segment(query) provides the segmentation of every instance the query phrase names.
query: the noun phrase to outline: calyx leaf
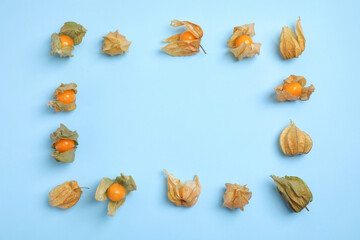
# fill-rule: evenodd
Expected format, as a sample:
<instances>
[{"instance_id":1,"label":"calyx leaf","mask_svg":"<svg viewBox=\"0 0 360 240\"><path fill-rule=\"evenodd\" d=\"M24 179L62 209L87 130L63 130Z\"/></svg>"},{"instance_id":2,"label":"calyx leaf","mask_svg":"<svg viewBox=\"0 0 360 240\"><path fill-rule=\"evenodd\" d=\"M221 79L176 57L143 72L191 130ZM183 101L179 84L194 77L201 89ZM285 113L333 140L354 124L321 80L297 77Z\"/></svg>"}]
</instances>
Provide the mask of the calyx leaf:
<instances>
[{"instance_id":1,"label":"calyx leaf","mask_svg":"<svg viewBox=\"0 0 360 240\"><path fill-rule=\"evenodd\" d=\"M285 26L282 29L280 46L280 50L284 58L287 59L296 58L300 56L305 49L305 40L301 23L300 16L296 23L296 31L295 29L296 36L293 32L289 27Z\"/></svg>"},{"instance_id":2,"label":"calyx leaf","mask_svg":"<svg viewBox=\"0 0 360 240\"><path fill-rule=\"evenodd\" d=\"M249 190L246 186L246 185L243 186L238 184L234 184L226 183L226 188L227 188L225 193L223 196L224 201L223 205L224 207L228 207L229 209L233 210L236 208L240 208L243 212L244 210L244 206L247 205L249 201L252 196L252 192L249 192Z\"/></svg>"},{"instance_id":3,"label":"calyx leaf","mask_svg":"<svg viewBox=\"0 0 360 240\"><path fill-rule=\"evenodd\" d=\"M131 176L127 176L123 174L120 174L122 175L115 178L117 179L112 179L104 177L100 182L97 188L95 195L95 199L98 201L104 201L108 199L107 191L110 186L115 183L117 183L123 186L125 190L125 197L119 201L114 202L110 199L109 198L108 209L108 213L106 213L110 216L114 216L119 207L123 205L126 200L126 196L132 191L136 190L138 188L137 187L134 180Z\"/></svg>"},{"instance_id":4,"label":"calyx leaf","mask_svg":"<svg viewBox=\"0 0 360 240\"><path fill-rule=\"evenodd\" d=\"M201 39L203 35L203 31L202 31L201 27L193 23L186 21L180 21L175 19L174 21L173 19L170 25L173 27L177 27L185 25L188 31L189 31L197 38L194 40L188 41L184 41L180 40L180 35L182 34L177 34L173 36L163 40L165 42L170 42L164 47L162 47L162 50L172 56L187 56L195 54L199 52L199 50Z\"/></svg>"},{"instance_id":5,"label":"calyx leaf","mask_svg":"<svg viewBox=\"0 0 360 240\"><path fill-rule=\"evenodd\" d=\"M305 87L306 83L307 83L306 79L302 76L291 75L286 79L284 80L284 84L282 84L274 88L275 91L277 95L278 100L282 102L285 101L293 101L297 100L306 101L310 99L310 97L315 90L315 88L312 84L308 87ZM293 95L284 89L284 86L289 83L293 83L291 82L298 82L301 86L301 92L300 96L297 96Z\"/></svg>"},{"instance_id":6,"label":"calyx leaf","mask_svg":"<svg viewBox=\"0 0 360 240\"><path fill-rule=\"evenodd\" d=\"M244 35L251 37L255 36L254 23L250 23L252 24L247 24L235 27L234 28L233 33L230 40L227 42L229 47L230 47L229 51L233 53L235 57L239 60L243 59L244 58L250 58L254 56L255 54L260 55L260 50L261 44L259 43L253 43L249 45L247 45L243 43L238 47L237 48L235 43L237 38Z\"/></svg>"},{"instance_id":7,"label":"calyx leaf","mask_svg":"<svg viewBox=\"0 0 360 240\"><path fill-rule=\"evenodd\" d=\"M117 29L115 32L108 32L110 33L105 36L104 35L103 51L101 52L108 54L112 56L115 55L121 55L125 52L124 51L128 52L129 51L129 47L131 43L131 42L126 39L126 37L120 34L119 33Z\"/></svg>"},{"instance_id":8,"label":"calyx leaf","mask_svg":"<svg viewBox=\"0 0 360 240\"><path fill-rule=\"evenodd\" d=\"M66 35L72 38L74 42L74 45L76 45L80 44L87 31L88 30L81 25L74 22L66 22L61 29L59 35Z\"/></svg>"},{"instance_id":9,"label":"calyx leaf","mask_svg":"<svg viewBox=\"0 0 360 240\"><path fill-rule=\"evenodd\" d=\"M49 201L50 205L54 207L58 207L62 209L66 209L71 207L75 205L79 200L82 194L82 190L81 189L76 181L69 181L67 182L62 183L64 184L59 185L52 189L49 193Z\"/></svg>"},{"instance_id":10,"label":"calyx leaf","mask_svg":"<svg viewBox=\"0 0 360 240\"><path fill-rule=\"evenodd\" d=\"M278 177L274 175L269 176L273 179L277 187L278 191L289 207L295 212L299 212L305 208L309 210L305 207L313 200L313 196L309 188L305 182L301 179L297 177L293 176Z\"/></svg>"},{"instance_id":11,"label":"calyx leaf","mask_svg":"<svg viewBox=\"0 0 360 240\"><path fill-rule=\"evenodd\" d=\"M71 111L75 109L76 109L76 104L75 102L69 103L65 103L58 101L50 101L46 104L50 107L54 108L55 112L57 113L63 111ZM71 83L67 84L61 84L54 92L52 96L52 98L57 99L58 94L65 91L70 90L74 91L75 95L77 92L77 88L76 90L77 85L74 83Z\"/></svg>"},{"instance_id":12,"label":"calyx leaf","mask_svg":"<svg viewBox=\"0 0 360 240\"><path fill-rule=\"evenodd\" d=\"M56 161L67 162L73 162L75 157L75 153L78 143L77 138L78 140L78 134L76 131L72 131L67 128L64 124L60 124L60 126L57 130L50 134L50 137L53 142L52 147L52 148L56 150L53 151L51 156L55 158ZM66 139L73 140L75 144L74 148L62 153L58 152L55 147L55 143L59 141L61 139Z\"/></svg>"},{"instance_id":13,"label":"calyx leaf","mask_svg":"<svg viewBox=\"0 0 360 240\"><path fill-rule=\"evenodd\" d=\"M180 180L174 177L173 173L170 175L165 169L163 170L167 178L168 190L168 196L169 200L175 204L176 206L180 206L191 207L195 205L198 200L201 190L201 186L199 181L199 177L196 175L194 176L194 180L189 180L184 183Z\"/></svg>"},{"instance_id":14,"label":"calyx leaf","mask_svg":"<svg viewBox=\"0 0 360 240\"><path fill-rule=\"evenodd\" d=\"M54 32L51 36L52 43L51 44L52 50L49 55L53 55L57 53L60 57L73 57L72 51L74 50L74 47L69 45L67 46L62 47L61 40L60 42L59 34L55 33Z\"/></svg>"}]
</instances>

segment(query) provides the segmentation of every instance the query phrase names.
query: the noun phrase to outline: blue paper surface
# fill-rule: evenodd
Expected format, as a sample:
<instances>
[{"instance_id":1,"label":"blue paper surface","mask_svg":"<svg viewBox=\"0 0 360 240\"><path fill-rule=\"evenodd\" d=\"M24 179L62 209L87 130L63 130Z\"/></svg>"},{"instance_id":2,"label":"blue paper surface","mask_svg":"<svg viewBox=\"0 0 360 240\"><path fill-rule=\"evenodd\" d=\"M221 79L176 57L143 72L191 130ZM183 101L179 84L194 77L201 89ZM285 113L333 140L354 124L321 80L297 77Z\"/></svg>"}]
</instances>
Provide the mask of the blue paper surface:
<instances>
[{"instance_id":1,"label":"blue paper surface","mask_svg":"<svg viewBox=\"0 0 360 240\"><path fill-rule=\"evenodd\" d=\"M0 169L0 239L229 239L359 239L359 175L360 165L358 149L360 144L359 67L359 42L360 32L358 14L360 5L358 1L116 1L2 1L0 3L1 108ZM201 43L207 52L188 57L172 57L161 51L162 40L182 31L169 26L172 19L187 20L200 25L205 33ZM107 216L107 202L95 202L94 195L97 186L102 177L114 178L122 172L133 176L139 189L131 193L114 217ZM269 174L280 176L289 175L301 177L313 191L314 201L308 205L310 212L292 213L278 193ZM185 182L198 173L202 187L202 192L196 205L192 208L175 207L167 198L167 187L163 167ZM89 29L81 44L75 47L73 59L50 56L50 35L59 31L65 21L75 21ZM252 41L262 43L261 55L238 62L228 50L226 42L231 36L233 27L254 22L256 34ZM50 157L51 151L49 134L57 129L61 123L80 134L75 162L71 164L58 163ZM309 154L292 158L282 155L278 141L282 129L288 125L290 118L314 140L313 148ZM273 89L291 74L304 76L317 89L309 101L280 103L275 99ZM293 28L300 15L306 41L306 49L298 59L284 60L279 50L281 28L286 25ZM48 192L57 185L69 180L77 180L81 186L87 187L77 205L66 210L49 207ZM72 112L56 114L45 105L58 85L72 82L78 84L77 109ZM221 207L226 182L248 185L253 195L244 212L231 210ZM120 56L111 57L101 53L104 34L117 30L131 41L130 52Z\"/></svg>"}]
</instances>

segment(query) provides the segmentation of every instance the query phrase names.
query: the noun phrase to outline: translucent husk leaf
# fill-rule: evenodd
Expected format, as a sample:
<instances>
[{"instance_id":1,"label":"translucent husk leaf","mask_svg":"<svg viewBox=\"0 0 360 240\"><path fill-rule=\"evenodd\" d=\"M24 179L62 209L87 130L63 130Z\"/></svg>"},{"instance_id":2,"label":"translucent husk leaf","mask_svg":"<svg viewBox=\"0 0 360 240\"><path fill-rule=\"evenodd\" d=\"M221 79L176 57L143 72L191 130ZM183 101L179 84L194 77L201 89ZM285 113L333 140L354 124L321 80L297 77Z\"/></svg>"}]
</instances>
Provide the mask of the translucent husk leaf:
<instances>
[{"instance_id":1,"label":"translucent husk leaf","mask_svg":"<svg viewBox=\"0 0 360 240\"><path fill-rule=\"evenodd\" d=\"M49 101L47 104L48 106L53 107L56 113L63 111L74 111L72 110L76 109L76 104L75 102L67 104L59 101ZM77 88L76 90L77 85L75 83L71 83L69 84L61 84L54 92L52 96L52 98L57 99L57 95L61 92L63 92L67 90L73 90L76 95L77 91Z\"/></svg>"},{"instance_id":2,"label":"translucent husk leaf","mask_svg":"<svg viewBox=\"0 0 360 240\"><path fill-rule=\"evenodd\" d=\"M188 31L189 31L198 39L191 41L184 41L180 40L180 35L182 34L177 34L173 36L163 40L165 42L170 42L164 47L162 47L162 50L172 56L187 56L195 54L199 52L199 50L201 39L203 35L203 31L202 31L201 27L193 23L186 21L172 20L171 24L169 24L173 27L177 27L185 25Z\"/></svg>"},{"instance_id":3,"label":"translucent husk leaf","mask_svg":"<svg viewBox=\"0 0 360 240\"><path fill-rule=\"evenodd\" d=\"M104 53L108 54L112 56L117 54L121 55L125 52L124 51L128 52L129 51L129 47L131 43L131 42L126 39L126 37L118 33L118 30L114 31L116 32L110 32L105 36L103 36L104 40L102 53Z\"/></svg>"},{"instance_id":4,"label":"translucent husk leaf","mask_svg":"<svg viewBox=\"0 0 360 240\"><path fill-rule=\"evenodd\" d=\"M120 174L122 175L115 178L117 179L111 179L104 177L100 182L97 188L95 195L95 199L98 201L104 201L108 199L107 192L108 188L114 183L118 183L124 187L126 196L130 194L130 192L131 192L137 189L137 187L134 180L131 176L127 176L123 174ZM115 202L109 199L108 208L108 213L106 213L110 216L114 216L119 207L123 205L126 199L126 197L125 196L122 200Z\"/></svg>"},{"instance_id":5,"label":"translucent husk leaf","mask_svg":"<svg viewBox=\"0 0 360 240\"><path fill-rule=\"evenodd\" d=\"M112 216L114 216L116 212L124 203L126 198L123 199L119 201L115 202L111 200L109 200L108 207L108 211L107 215Z\"/></svg>"},{"instance_id":6,"label":"translucent husk leaf","mask_svg":"<svg viewBox=\"0 0 360 240\"><path fill-rule=\"evenodd\" d=\"M87 31L83 26L74 22L66 22L61 29L59 35L66 35L72 38L74 42L74 45L76 45L80 44Z\"/></svg>"},{"instance_id":7,"label":"translucent husk leaf","mask_svg":"<svg viewBox=\"0 0 360 240\"><path fill-rule=\"evenodd\" d=\"M49 201L50 205L54 207L58 207L62 209L66 209L71 207L75 205L79 200L82 194L82 190L81 189L76 181L69 181L57 186L49 192Z\"/></svg>"},{"instance_id":8,"label":"translucent husk leaf","mask_svg":"<svg viewBox=\"0 0 360 240\"><path fill-rule=\"evenodd\" d=\"M54 132L50 134L50 137L53 142L52 147L52 148L56 150L53 151L51 156L55 158L56 161L67 162L73 162L75 157L75 153L78 143L77 138L78 140L78 135L76 131L72 131L68 129L65 125L61 124L60 123L60 127ZM65 139L74 140L75 144L74 148L62 153L58 152L55 148L55 143L59 141L61 139Z\"/></svg>"},{"instance_id":9,"label":"translucent husk leaf","mask_svg":"<svg viewBox=\"0 0 360 240\"><path fill-rule=\"evenodd\" d=\"M294 33L289 27L285 26L282 29L280 46L280 50L282 54L285 59L289 59L300 56L301 54L305 49L305 40L301 23L300 16L296 23L296 31L295 29L296 36Z\"/></svg>"},{"instance_id":10,"label":"translucent husk leaf","mask_svg":"<svg viewBox=\"0 0 360 240\"><path fill-rule=\"evenodd\" d=\"M194 176L194 180L190 180L183 183L178 179L176 179L172 174L170 175L164 168L164 173L165 173L167 177L168 189L168 196L171 202L173 202L176 206L180 206L191 207L195 205L197 201L201 191L201 187L198 176L196 175ZM182 189L182 197L180 194L180 189Z\"/></svg>"},{"instance_id":11,"label":"translucent husk leaf","mask_svg":"<svg viewBox=\"0 0 360 240\"><path fill-rule=\"evenodd\" d=\"M315 91L315 87L311 84L309 87L305 87L307 81L306 80L303 76L299 76L291 75L286 79L284 80L284 84L282 84L274 88L275 92L276 90L277 97L279 101L292 101L297 100L306 101L310 99L311 94ZM300 96L296 96L283 89L286 83L291 83L293 82L297 82L302 86L302 90Z\"/></svg>"},{"instance_id":12,"label":"translucent husk leaf","mask_svg":"<svg viewBox=\"0 0 360 240\"><path fill-rule=\"evenodd\" d=\"M312 193L306 183L301 179L297 177L293 176L286 176L282 178L273 175L269 176L273 179L277 187L278 191L289 207L295 212L299 212L305 208L308 210L306 207L313 199Z\"/></svg>"},{"instance_id":13,"label":"translucent husk leaf","mask_svg":"<svg viewBox=\"0 0 360 240\"><path fill-rule=\"evenodd\" d=\"M301 154L305 154L309 153L311 149L313 144L312 140L308 134L300 130L294 123L295 122L290 121L290 125L285 128L282 132L280 136L280 144L281 148L284 153L285 154L289 156L293 156Z\"/></svg>"},{"instance_id":14,"label":"translucent husk leaf","mask_svg":"<svg viewBox=\"0 0 360 240\"><path fill-rule=\"evenodd\" d=\"M227 42L229 47L233 48L228 50L233 53L235 57L239 60L243 59L244 58L250 58L254 56L255 54L260 55L260 50L261 44L259 43L253 43L249 45L247 45L243 43L238 47L236 47L235 42L238 37L245 35L252 37L255 36L254 23L250 23L252 24L247 24L240 26L234 27L234 30L230 40Z\"/></svg>"},{"instance_id":15,"label":"translucent husk leaf","mask_svg":"<svg viewBox=\"0 0 360 240\"><path fill-rule=\"evenodd\" d=\"M97 188L95 195L95 199L98 201L104 201L108 199L107 193L106 192L109 187L116 181L105 177L100 181L100 183Z\"/></svg>"},{"instance_id":16,"label":"translucent husk leaf","mask_svg":"<svg viewBox=\"0 0 360 240\"><path fill-rule=\"evenodd\" d=\"M242 185L226 183L225 185L227 189L226 190L225 194L223 196L224 201L223 205L224 207L228 207L229 209L233 210L236 208L240 208L243 212L244 210L244 206L247 205L253 193L248 191L250 190L246 187L246 185L242 186Z\"/></svg>"},{"instance_id":17,"label":"translucent husk leaf","mask_svg":"<svg viewBox=\"0 0 360 240\"><path fill-rule=\"evenodd\" d=\"M51 36L52 43L51 44L52 50L50 53L50 55L53 55L57 53L60 57L73 57L72 51L74 50L74 47L69 45L67 46L62 47L61 44L60 37L59 39L59 34L55 33L54 32Z\"/></svg>"}]
</instances>

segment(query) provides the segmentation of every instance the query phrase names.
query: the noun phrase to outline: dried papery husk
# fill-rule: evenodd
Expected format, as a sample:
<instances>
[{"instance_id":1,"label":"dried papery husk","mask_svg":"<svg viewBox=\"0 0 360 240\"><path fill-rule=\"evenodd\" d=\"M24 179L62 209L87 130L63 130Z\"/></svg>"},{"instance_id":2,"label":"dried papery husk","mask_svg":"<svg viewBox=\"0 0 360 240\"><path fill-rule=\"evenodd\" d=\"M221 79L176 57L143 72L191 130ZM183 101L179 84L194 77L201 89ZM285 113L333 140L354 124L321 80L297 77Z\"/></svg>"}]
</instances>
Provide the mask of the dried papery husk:
<instances>
[{"instance_id":1,"label":"dried papery husk","mask_svg":"<svg viewBox=\"0 0 360 240\"><path fill-rule=\"evenodd\" d=\"M245 35L251 37L255 36L254 23L250 23L252 24L247 24L240 26L234 27L233 33L230 40L227 42L229 47L233 48L228 51L233 52L234 56L240 60L244 58L250 58L254 56L255 54L260 55L260 50L261 44L259 43L253 43L249 45L247 45L243 43L238 47L236 47L235 42L238 37Z\"/></svg>"},{"instance_id":2,"label":"dried papery husk","mask_svg":"<svg viewBox=\"0 0 360 240\"><path fill-rule=\"evenodd\" d=\"M306 79L302 76L299 76L291 75L286 79L284 80L284 84L282 84L274 88L276 92L278 100L282 102L285 101L293 101L297 100L306 101L310 99L311 94L315 91L315 87L311 84L309 87L305 87L306 83L307 83ZM283 89L285 85L293 82L297 82L301 85L302 89L300 96L296 96Z\"/></svg>"},{"instance_id":3,"label":"dried papery husk","mask_svg":"<svg viewBox=\"0 0 360 240\"><path fill-rule=\"evenodd\" d=\"M172 56L187 56L195 54L199 52L199 50L201 39L203 35L203 31L202 31L201 27L193 23L186 21L172 20L171 24L169 24L173 27L177 27L185 25L188 31L190 31L197 39L190 41L184 41L180 40L180 35L182 34L177 34L173 36L163 40L165 42L170 42L164 47L162 47L162 50Z\"/></svg>"},{"instance_id":4,"label":"dried papery husk","mask_svg":"<svg viewBox=\"0 0 360 240\"><path fill-rule=\"evenodd\" d=\"M59 35L66 35L72 38L73 41L75 46L81 43L83 38L88 30L85 28L80 24L78 24L74 22L65 22L60 31Z\"/></svg>"},{"instance_id":5,"label":"dried papery husk","mask_svg":"<svg viewBox=\"0 0 360 240\"><path fill-rule=\"evenodd\" d=\"M290 59L296 57L296 58L300 56L305 49L305 40L301 23L300 16L296 23L296 27L295 31L296 35L294 33L289 27L285 26L282 29L280 46L280 50L282 54L285 59Z\"/></svg>"},{"instance_id":6,"label":"dried papery husk","mask_svg":"<svg viewBox=\"0 0 360 240\"><path fill-rule=\"evenodd\" d=\"M48 106L53 107L56 113L63 111L72 111L76 109L76 104L75 102L69 103L69 104L58 101L49 101L47 104ZM77 88L76 90L77 85L74 83L71 83L67 84L61 84L54 92L52 96L52 98L57 99L58 94L65 91L70 90L74 91L75 95L77 92Z\"/></svg>"},{"instance_id":7,"label":"dried papery husk","mask_svg":"<svg viewBox=\"0 0 360 240\"><path fill-rule=\"evenodd\" d=\"M130 194L130 192L135 191L137 188L136 184L132 176L127 176L121 173L121 176L116 177L116 179L112 179L104 177L100 182L97 188L95 195L95 199L98 201L104 201L108 199L107 191L110 186L114 183L117 183L123 186L125 190L125 195L126 195L122 200L115 202L109 199L108 208L108 213L106 213L110 216L114 216L119 207L123 205L126 199L126 196Z\"/></svg>"},{"instance_id":8,"label":"dried papery husk","mask_svg":"<svg viewBox=\"0 0 360 240\"><path fill-rule=\"evenodd\" d=\"M82 194L82 190L81 189L76 181L67 181L62 184L57 186L50 191L49 194L49 201L50 205L54 207L58 207L62 209L66 209L71 207L75 205L79 200Z\"/></svg>"},{"instance_id":9,"label":"dried papery husk","mask_svg":"<svg viewBox=\"0 0 360 240\"><path fill-rule=\"evenodd\" d=\"M308 134L302 131L295 125L293 121L290 121L290 125L285 128L282 132L280 136L280 144L281 148L284 153L285 154L289 156L293 156L301 154L305 154L309 153L311 149L313 144L312 140Z\"/></svg>"},{"instance_id":10,"label":"dried papery husk","mask_svg":"<svg viewBox=\"0 0 360 240\"><path fill-rule=\"evenodd\" d=\"M176 206L180 206L191 207L195 205L197 201L201 191L201 187L198 176L196 175L194 176L194 180L189 180L184 183L178 179L176 179L172 174L170 175L164 168L164 173L165 173L167 177L168 189L168 196L171 202L173 202ZM180 196L180 189L182 189L182 196Z\"/></svg>"},{"instance_id":11,"label":"dried papery husk","mask_svg":"<svg viewBox=\"0 0 360 240\"><path fill-rule=\"evenodd\" d=\"M74 47L69 45L63 47L61 46L60 35L65 35L70 37L73 41L75 46L81 43L83 38L85 35L87 30L81 25L74 22L65 22L63 26L60 31L60 33L53 33L51 36L52 43L51 44L52 50L49 54L53 55L56 53L61 57L73 57L72 51L74 50Z\"/></svg>"},{"instance_id":12,"label":"dried papery husk","mask_svg":"<svg viewBox=\"0 0 360 240\"><path fill-rule=\"evenodd\" d=\"M78 140L78 134L76 131L72 131L67 128L64 124L60 124L60 127L54 132L50 134L50 137L53 143L51 147L56 150L53 151L51 156L54 157L56 161L61 162L65 162L69 163L74 161L76 148L77 148L78 143L77 138ZM75 147L65 152L59 153L61 152L57 151L55 147L55 143L59 141L61 139L66 139L73 140L75 144Z\"/></svg>"},{"instance_id":13,"label":"dried papery husk","mask_svg":"<svg viewBox=\"0 0 360 240\"><path fill-rule=\"evenodd\" d=\"M296 213L300 211L305 208L309 211L306 206L313 200L313 196L311 191L305 182L301 179L297 177L293 176L286 176L282 178L274 175L269 176L273 179L277 187L278 191L289 207Z\"/></svg>"},{"instance_id":14,"label":"dried papery husk","mask_svg":"<svg viewBox=\"0 0 360 240\"><path fill-rule=\"evenodd\" d=\"M51 44L52 52L51 50L50 55L53 55L57 53L60 57L73 57L72 51L74 50L74 47L69 45L67 46L62 47L61 42L59 36L59 34L55 33L54 32L51 36L52 43Z\"/></svg>"},{"instance_id":15,"label":"dried papery husk","mask_svg":"<svg viewBox=\"0 0 360 240\"><path fill-rule=\"evenodd\" d=\"M118 30L114 31L116 32L110 32L105 36L103 36L104 40L102 53L105 53L111 55L111 56L116 55L121 55L125 52L123 51L129 52L129 47L131 43L131 42L127 40L125 36L119 34Z\"/></svg>"},{"instance_id":16,"label":"dried papery husk","mask_svg":"<svg viewBox=\"0 0 360 240\"><path fill-rule=\"evenodd\" d=\"M224 201L223 206L228 208L232 210L238 208L244 211L244 206L248 204L249 201L252 196L252 192L249 192L249 189L248 189L245 184L244 186L237 184L226 183L225 185L226 187L226 191L224 195L223 196Z\"/></svg>"}]
</instances>

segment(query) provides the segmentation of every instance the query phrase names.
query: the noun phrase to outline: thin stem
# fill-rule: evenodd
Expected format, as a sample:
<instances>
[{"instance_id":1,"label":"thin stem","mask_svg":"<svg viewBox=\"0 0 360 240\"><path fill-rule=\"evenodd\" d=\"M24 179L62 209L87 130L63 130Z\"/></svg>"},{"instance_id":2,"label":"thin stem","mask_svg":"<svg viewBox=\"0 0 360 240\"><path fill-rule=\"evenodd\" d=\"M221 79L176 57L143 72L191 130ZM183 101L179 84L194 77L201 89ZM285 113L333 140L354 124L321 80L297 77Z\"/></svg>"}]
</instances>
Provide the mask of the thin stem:
<instances>
[{"instance_id":1,"label":"thin stem","mask_svg":"<svg viewBox=\"0 0 360 240\"><path fill-rule=\"evenodd\" d=\"M81 189L91 189L88 187L78 187Z\"/></svg>"},{"instance_id":2,"label":"thin stem","mask_svg":"<svg viewBox=\"0 0 360 240\"><path fill-rule=\"evenodd\" d=\"M305 205L306 210L309 211L309 210Z\"/></svg>"},{"instance_id":3,"label":"thin stem","mask_svg":"<svg viewBox=\"0 0 360 240\"><path fill-rule=\"evenodd\" d=\"M200 43L200 46L204 53L206 54L206 52Z\"/></svg>"}]
</instances>

